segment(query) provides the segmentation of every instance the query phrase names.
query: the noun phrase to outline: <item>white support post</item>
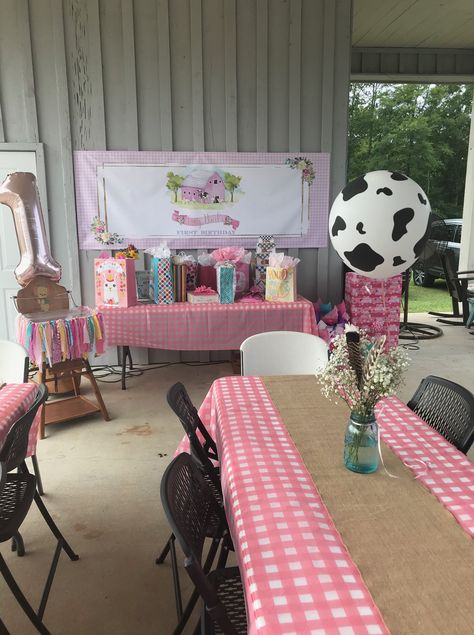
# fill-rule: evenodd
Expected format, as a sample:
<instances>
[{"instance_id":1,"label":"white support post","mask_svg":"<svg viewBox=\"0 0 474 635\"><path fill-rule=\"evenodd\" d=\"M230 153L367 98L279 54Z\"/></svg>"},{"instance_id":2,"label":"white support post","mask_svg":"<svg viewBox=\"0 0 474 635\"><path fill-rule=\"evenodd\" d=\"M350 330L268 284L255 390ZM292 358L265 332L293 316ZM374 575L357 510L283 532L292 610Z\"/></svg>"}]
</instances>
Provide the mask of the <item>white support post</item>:
<instances>
[{"instance_id":1,"label":"white support post","mask_svg":"<svg viewBox=\"0 0 474 635\"><path fill-rule=\"evenodd\" d=\"M474 100L471 111L471 121L467 163L466 171L463 213L463 222L459 264L459 271L474 270Z\"/></svg>"}]
</instances>

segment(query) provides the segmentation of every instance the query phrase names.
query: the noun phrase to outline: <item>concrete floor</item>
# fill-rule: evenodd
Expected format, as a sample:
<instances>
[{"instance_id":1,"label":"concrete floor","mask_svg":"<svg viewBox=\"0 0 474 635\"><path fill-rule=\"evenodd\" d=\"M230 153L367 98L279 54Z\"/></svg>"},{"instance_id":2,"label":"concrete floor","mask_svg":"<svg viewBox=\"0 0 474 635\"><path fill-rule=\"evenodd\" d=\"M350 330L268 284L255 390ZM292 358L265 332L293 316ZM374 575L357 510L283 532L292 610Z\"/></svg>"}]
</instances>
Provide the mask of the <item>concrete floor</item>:
<instances>
[{"instance_id":1,"label":"concrete floor","mask_svg":"<svg viewBox=\"0 0 474 635\"><path fill-rule=\"evenodd\" d=\"M45 503L81 559L72 563L62 554L44 620L51 632L56 635L169 635L176 622L169 564L156 566L154 562L169 533L159 498L160 478L182 436L182 429L166 403L166 389L177 380L183 381L196 405L201 402L214 379L233 373L230 363L195 367L180 364L148 371L141 376L128 379L128 390L122 391L119 384L100 384L112 421L106 423L98 417L47 428L47 439L39 442L38 454L45 490ZM439 374L474 390L474 337L463 328L445 326L442 338L420 342L418 350L410 350L411 363L406 384L398 394L405 402L412 395L420 380L428 374ZM22 588L36 608L54 547L53 538L36 509L32 508L22 528L27 554L21 559L10 553L8 543L2 544L2 552ZM27 635L35 632L13 599L2 578L0 582L0 615L12 635ZM410 316L411 321L430 322L429 315Z\"/></svg>"}]
</instances>

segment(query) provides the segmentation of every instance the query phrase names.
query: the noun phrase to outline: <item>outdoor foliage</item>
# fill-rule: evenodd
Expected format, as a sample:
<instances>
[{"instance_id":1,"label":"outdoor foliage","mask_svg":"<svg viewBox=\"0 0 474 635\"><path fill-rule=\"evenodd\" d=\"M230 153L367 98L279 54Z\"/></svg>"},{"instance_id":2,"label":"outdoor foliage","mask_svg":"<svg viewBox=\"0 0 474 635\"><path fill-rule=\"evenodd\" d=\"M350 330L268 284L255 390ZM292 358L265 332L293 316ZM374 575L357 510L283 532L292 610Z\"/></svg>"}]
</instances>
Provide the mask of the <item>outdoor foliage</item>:
<instances>
[{"instance_id":1,"label":"outdoor foliage","mask_svg":"<svg viewBox=\"0 0 474 635\"><path fill-rule=\"evenodd\" d=\"M445 84L439 85L411 84L353 83L351 87L349 110L349 150L348 181L368 171L383 169L403 172L418 183L428 195L433 211L444 217L462 217L464 186L473 93L473 86Z\"/></svg>"}]
</instances>

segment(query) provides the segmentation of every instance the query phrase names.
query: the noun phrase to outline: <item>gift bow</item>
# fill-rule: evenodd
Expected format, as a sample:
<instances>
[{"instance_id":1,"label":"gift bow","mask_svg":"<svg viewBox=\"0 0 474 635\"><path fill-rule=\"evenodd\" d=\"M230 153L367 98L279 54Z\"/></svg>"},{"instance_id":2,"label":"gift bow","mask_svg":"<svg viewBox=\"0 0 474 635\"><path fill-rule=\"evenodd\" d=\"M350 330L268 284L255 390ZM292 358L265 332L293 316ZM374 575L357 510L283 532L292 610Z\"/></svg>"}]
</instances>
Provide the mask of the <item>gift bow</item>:
<instances>
[{"instance_id":1,"label":"gift bow","mask_svg":"<svg viewBox=\"0 0 474 635\"><path fill-rule=\"evenodd\" d=\"M203 286L197 287L194 292L195 295L213 295L217 292L213 289L204 285Z\"/></svg>"}]
</instances>

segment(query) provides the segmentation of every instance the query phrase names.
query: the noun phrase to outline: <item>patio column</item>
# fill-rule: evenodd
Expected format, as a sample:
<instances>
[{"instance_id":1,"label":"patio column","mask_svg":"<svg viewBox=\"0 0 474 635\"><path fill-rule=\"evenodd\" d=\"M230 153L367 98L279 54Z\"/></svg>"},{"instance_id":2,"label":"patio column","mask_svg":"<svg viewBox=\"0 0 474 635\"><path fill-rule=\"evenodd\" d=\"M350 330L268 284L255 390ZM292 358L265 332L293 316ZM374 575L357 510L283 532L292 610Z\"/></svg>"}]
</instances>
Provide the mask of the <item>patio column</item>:
<instances>
[{"instance_id":1,"label":"patio column","mask_svg":"<svg viewBox=\"0 0 474 635\"><path fill-rule=\"evenodd\" d=\"M471 121L466 172L463 212L463 224L460 250L459 271L468 270L474 270L474 100L471 111Z\"/></svg>"}]
</instances>

